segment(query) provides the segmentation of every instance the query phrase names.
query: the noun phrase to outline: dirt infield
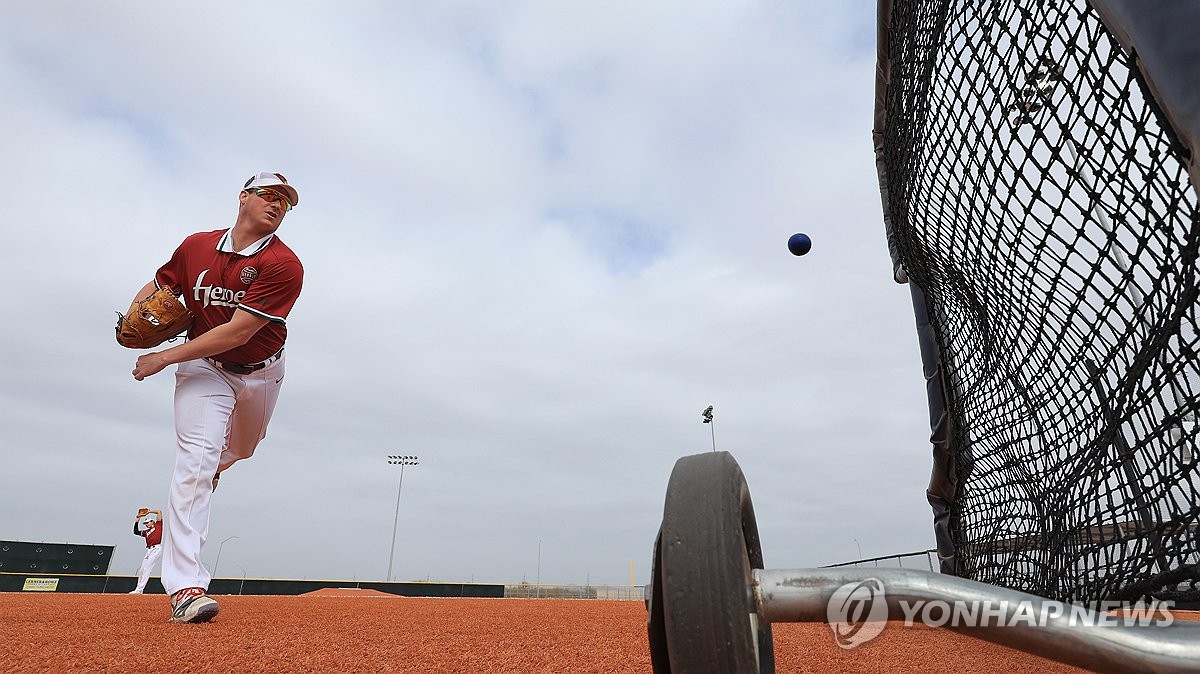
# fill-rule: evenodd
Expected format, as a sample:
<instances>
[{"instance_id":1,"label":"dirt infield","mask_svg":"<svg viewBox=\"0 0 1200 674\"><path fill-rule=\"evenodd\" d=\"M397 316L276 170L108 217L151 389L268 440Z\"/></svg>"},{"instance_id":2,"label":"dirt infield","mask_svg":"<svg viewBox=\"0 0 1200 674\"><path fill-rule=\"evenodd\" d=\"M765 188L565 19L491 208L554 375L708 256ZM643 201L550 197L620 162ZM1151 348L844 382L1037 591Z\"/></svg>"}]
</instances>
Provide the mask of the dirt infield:
<instances>
[{"instance_id":1,"label":"dirt infield","mask_svg":"<svg viewBox=\"0 0 1200 674\"><path fill-rule=\"evenodd\" d=\"M168 604L165 595L120 595L49 593L0 593L0 672L378 672L645 673L651 670L645 632L646 613L642 602L534 599L424 599L326 592L315 596L217 596L222 612L212 623L197 625L168 624ZM774 624L777 672L909 672L951 670L959 672L1078 672L1085 671L939 629L890 625L877 640L849 652L837 648L827 625Z\"/></svg>"}]
</instances>

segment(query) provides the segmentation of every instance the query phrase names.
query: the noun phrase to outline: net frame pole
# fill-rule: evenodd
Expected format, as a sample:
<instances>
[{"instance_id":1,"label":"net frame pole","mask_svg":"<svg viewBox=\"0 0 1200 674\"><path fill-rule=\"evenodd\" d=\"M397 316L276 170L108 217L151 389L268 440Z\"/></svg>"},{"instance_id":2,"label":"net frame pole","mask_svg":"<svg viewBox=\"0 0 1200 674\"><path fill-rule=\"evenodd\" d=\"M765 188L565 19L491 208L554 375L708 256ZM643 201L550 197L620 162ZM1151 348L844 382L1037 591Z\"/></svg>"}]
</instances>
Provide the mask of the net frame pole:
<instances>
[{"instance_id":1,"label":"net frame pole","mask_svg":"<svg viewBox=\"0 0 1200 674\"><path fill-rule=\"evenodd\" d=\"M947 629L1068 664L1103 672L1153 671L1158 672L1193 671L1200 658L1200 623L1184 621L1161 624L1150 620L1116 624L1114 619L1105 619L1096 611L1081 605L1058 614L1050 606L1055 603L1038 596L957 577L917 570L861 569L834 569L754 570L752 588L760 620L767 622L829 622L831 601L840 588L874 580L882 585L888 620L902 620L911 615L915 602L982 603L1003 608L995 624L975 626L946 624ZM1029 609L1045 623L1040 625L1020 618ZM1091 620L1091 627L1072 623L1072 619L1081 622Z\"/></svg>"}]
</instances>

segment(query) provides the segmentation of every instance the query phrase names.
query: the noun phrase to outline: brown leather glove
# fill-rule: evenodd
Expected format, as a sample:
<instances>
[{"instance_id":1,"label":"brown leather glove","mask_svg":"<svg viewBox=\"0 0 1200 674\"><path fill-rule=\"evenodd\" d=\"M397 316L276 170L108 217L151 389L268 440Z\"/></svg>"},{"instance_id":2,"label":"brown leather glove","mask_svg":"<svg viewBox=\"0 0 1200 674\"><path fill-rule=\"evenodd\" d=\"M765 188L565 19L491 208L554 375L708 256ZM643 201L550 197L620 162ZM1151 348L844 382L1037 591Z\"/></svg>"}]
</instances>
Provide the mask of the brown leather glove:
<instances>
[{"instance_id":1,"label":"brown leather glove","mask_svg":"<svg viewBox=\"0 0 1200 674\"><path fill-rule=\"evenodd\" d=\"M162 343L173 339L190 328L195 317L169 287L163 286L144 299L138 301L129 315L122 315L119 311L116 327L116 341L127 348L144 349L156 347Z\"/></svg>"}]
</instances>

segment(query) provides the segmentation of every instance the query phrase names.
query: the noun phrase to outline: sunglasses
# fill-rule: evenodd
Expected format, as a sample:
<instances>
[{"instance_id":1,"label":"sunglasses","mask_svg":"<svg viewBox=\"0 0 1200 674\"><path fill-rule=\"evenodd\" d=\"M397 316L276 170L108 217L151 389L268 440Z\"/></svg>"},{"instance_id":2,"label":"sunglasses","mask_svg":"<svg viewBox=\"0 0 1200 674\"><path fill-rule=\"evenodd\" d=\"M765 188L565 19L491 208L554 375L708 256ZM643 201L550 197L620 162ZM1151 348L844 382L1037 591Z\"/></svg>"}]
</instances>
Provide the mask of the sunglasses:
<instances>
[{"instance_id":1,"label":"sunglasses","mask_svg":"<svg viewBox=\"0 0 1200 674\"><path fill-rule=\"evenodd\" d=\"M253 188L246 191L251 192L257 196L269 202L276 203L280 203L283 207L285 211L291 211L292 205L286 197L276 192L260 188Z\"/></svg>"}]
</instances>

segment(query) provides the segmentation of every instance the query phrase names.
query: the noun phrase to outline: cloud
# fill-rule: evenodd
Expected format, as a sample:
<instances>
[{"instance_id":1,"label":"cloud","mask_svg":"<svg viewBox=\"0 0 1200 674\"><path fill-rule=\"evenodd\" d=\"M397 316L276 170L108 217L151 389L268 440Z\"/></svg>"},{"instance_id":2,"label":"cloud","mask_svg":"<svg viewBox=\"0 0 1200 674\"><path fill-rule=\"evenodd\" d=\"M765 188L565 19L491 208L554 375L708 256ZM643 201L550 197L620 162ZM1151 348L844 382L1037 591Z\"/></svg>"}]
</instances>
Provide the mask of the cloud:
<instances>
[{"instance_id":1,"label":"cloud","mask_svg":"<svg viewBox=\"0 0 1200 674\"><path fill-rule=\"evenodd\" d=\"M136 354L114 344L114 318L188 233L231 226L241 182L259 169L285 172L303 196L279 233L306 264L306 286L289 321L288 377L270 432L254 457L222 476L205 560L226 537L219 572L276 577L383 578L396 526L395 576L449 580L628 583L630 562L643 583L671 469L678 456L717 448L734 452L749 479L770 564L792 567L832 563L871 554L933 547L924 490L929 468L924 392L907 291L890 280L869 136L873 98L873 3L841 3L443 3L427 6L387 3L236 5L77 7L53 2L21 6L0 28L0 73L8 84L0 115L11 134L0 162L0 191L6 220L0 310L23 326L54 326L5 331L0 346L9 355L0 400L7 470L0 477L0 531L15 539L117 544L113 573L133 573L141 557L125 521L139 505L163 506L173 458L170 372L136 383L129 375ZM804 259L787 254L786 239L794 231L808 231L815 247ZM398 476L386 454L420 455L405 475L397 513ZM715 426L701 424L700 410L715 405Z\"/></svg>"}]
</instances>

